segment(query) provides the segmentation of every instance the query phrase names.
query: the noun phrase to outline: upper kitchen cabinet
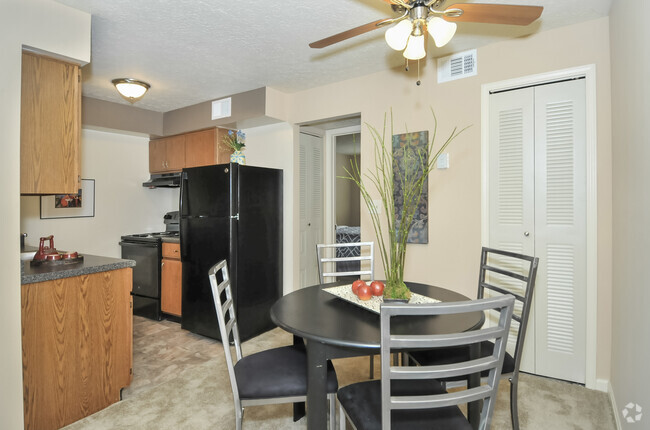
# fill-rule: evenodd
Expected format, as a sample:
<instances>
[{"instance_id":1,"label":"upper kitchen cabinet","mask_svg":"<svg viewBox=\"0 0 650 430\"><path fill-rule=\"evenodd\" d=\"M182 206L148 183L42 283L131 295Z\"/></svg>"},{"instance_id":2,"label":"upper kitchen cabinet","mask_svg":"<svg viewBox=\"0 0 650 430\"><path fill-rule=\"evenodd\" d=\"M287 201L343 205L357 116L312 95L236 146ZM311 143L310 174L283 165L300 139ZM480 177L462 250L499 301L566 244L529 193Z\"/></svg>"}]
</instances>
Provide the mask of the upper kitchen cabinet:
<instances>
[{"instance_id":1,"label":"upper kitchen cabinet","mask_svg":"<svg viewBox=\"0 0 650 430\"><path fill-rule=\"evenodd\" d=\"M228 163L231 151L220 144L229 130L221 128L212 128L203 130L151 140L149 158L150 173L161 173L181 171L184 167L194 167L218 164Z\"/></svg>"},{"instance_id":2,"label":"upper kitchen cabinet","mask_svg":"<svg viewBox=\"0 0 650 430\"><path fill-rule=\"evenodd\" d=\"M80 187L81 161L80 151L81 129L81 79L79 65L73 64L23 51L22 59L21 122L21 194L54 194L77 193Z\"/></svg>"},{"instance_id":3,"label":"upper kitchen cabinet","mask_svg":"<svg viewBox=\"0 0 650 430\"><path fill-rule=\"evenodd\" d=\"M185 161L186 167L195 167L208 165L229 163L231 151L227 148L220 144L229 130L221 128L212 128L205 130L199 131L186 134L185 153Z\"/></svg>"},{"instance_id":4,"label":"upper kitchen cabinet","mask_svg":"<svg viewBox=\"0 0 650 430\"><path fill-rule=\"evenodd\" d=\"M149 147L149 169L151 173L180 172L185 165L185 135L177 135L158 139L150 140Z\"/></svg>"}]
</instances>

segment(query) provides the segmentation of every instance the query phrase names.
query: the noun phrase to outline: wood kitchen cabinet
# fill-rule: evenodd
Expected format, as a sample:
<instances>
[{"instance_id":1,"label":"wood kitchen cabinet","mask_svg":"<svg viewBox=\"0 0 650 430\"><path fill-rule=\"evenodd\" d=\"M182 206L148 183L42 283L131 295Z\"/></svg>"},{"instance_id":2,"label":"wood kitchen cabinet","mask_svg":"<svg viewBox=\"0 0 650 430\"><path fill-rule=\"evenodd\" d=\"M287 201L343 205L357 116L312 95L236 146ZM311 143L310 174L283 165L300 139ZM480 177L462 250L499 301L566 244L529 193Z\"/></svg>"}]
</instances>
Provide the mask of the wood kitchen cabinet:
<instances>
[{"instance_id":1,"label":"wood kitchen cabinet","mask_svg":"<svg viewBox=\"0 0 650 430\"><path fill-rule=\"evenodd\" d=\"M225 135L227 135L228 129L218 128L213 128L186 134L185 149L185 167L194 167L218 164L229 163L232 151L221 144Z\"/></svg>"},{"instance_id":2,"label":"wood kitchen cabinet","mask_svg":"<svg viewBox=\"0 0 650 430\"><path fill-rule=\"evenodd\" d=\"M154 140L151 140L149 144L149 169L151 173L179 172L185 165L185 135L177 135Z\"/></svg>"},{"instance_id":3,"label":"wood kitchen cabinet","mask_svg":"<svg viewBox=\"0 0 650 430\"><path fill-rule=\"evenodd\" d=\"M100 410L120 400L120 391L132 382L132 268L125 268L84 275L21 285L24 421L25 429L47 430L60 428Z\"/></svg>"},{"instance_id":4,"label":"wood kitchen cabinet","mask_svg":"<svg viewBox=\"0 0 650 430\"><path fill-rule=\"evenodd\" d=\"M158 173L177 172L186 167L193 167L229 163L231 151L220 144L229 130L217 127L163 138L150 140L150 146L149 161L150 173Z\"/></svg>"},{"instance_id":5,"label":"wood kitchen cabinet","mask_svg":"<svg viewBox=\"0 0 650 430\"><path fill-rule=\"evenodd\" d=\"M165 313L177 316L181 316L182 312L182 264L180 258L180 245L176 243L170 243L164 242L162 245L161 289L161 310Z\"/></svg>"},{"instance_id":6,"label":"wood kitchen cabinet","mask_svg":"<svg viewBox=\"0 0 650 430\"><path fill-rule=\"evenodd\" d=\"M81 129L81 77L78 65L42 56L29 52L23 52L22 58L21 105L21 177L20 190L21 194L60 194L77 193L80 188L81 160L80 151Z\"/></svg>"}]
</instances>

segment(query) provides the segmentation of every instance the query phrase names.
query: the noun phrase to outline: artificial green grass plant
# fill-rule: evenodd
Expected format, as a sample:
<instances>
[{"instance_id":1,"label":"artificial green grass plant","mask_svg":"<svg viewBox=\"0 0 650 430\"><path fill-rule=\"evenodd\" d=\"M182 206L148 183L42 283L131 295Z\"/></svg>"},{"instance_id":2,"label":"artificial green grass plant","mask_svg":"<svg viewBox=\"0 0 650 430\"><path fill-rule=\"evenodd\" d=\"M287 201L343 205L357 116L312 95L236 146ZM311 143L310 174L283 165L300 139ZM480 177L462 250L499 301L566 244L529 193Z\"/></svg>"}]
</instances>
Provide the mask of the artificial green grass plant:
<instances>
[{"instance_id":1,"label":"artificial green grass plant","mask_svg":"<svg viewBox=\"0 0 650 430\"><path fill-rule=\"evenodd\" d=\"M423 187L438 158L446 148L464 129L458 131L456 127L439 149L434 152L434 144L436 139L438 122L435 113L431 110L434 121L432 136L426 152L422 149L415 150L409 143L405 145L403 161L408 168L399 169L392 150L393 118L391 113L389 146L387 148L386 135L387 118L385 114L382 134L373 126L366 124L373 138L374 148L375 169L362 173L355 157L350 161L350 169L345 169L347 174L345 178L355 182L369 211L377 240L386 278L384 297L395 299L410 299L411 293L404 281L404 267L406 255L408 235L423 192ZM380 214L374 204L371 193L372 188L379 194L386 215L387 229L382 229ZM400 184L403 195L403 202L400 213L396 213L394 194L396 181Z\"/></svg>"}]
</instances>

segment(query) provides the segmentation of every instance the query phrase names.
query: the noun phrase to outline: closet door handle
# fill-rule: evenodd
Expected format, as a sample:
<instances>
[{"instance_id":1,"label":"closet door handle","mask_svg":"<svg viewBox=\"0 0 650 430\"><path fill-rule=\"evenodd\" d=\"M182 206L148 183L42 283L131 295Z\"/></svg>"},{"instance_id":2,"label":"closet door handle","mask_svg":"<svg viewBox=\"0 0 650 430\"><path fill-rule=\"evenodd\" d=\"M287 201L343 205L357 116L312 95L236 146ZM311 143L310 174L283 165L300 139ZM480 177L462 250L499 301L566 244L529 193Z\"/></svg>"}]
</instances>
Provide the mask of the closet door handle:
<instances>
[{"instance_id":1,"label":"closet door handle","mask_svg":"<svg viewBox=\"0 0 650 430\"><path fill-rule=\"evenodd\" d=\"M523 233L525 234L524 235L525 237L529 237L530 233L527 231Z\"/></svg>"}]
</instances>

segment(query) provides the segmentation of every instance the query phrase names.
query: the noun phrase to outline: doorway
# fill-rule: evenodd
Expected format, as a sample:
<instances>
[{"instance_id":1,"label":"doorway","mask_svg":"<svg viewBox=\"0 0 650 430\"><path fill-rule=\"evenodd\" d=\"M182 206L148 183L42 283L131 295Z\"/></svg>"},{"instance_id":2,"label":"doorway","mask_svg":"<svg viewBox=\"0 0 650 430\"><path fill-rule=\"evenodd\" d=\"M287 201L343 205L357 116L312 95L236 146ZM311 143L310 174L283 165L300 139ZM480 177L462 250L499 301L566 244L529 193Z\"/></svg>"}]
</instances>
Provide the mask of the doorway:
<instances>
[{"instance_id":1,"label":"doorway","mask_svg":"<svg viewBox=\"0 0 650 430\"><path fill-rule=\"evenodd\" d=\"M344 127L328 130L325 137L326 156L325 171L325 219L324 238L327 243L338 243L341 234L351 234L356 236L360 242L360 194L356 185L352 181L343 178L347 175L345 169L350 170L350 162L356 162L360 167L360 125Z\"/></svg>"},{"instance_id":2,"label":"doorway","mask_svg":"<svg viewBox=\"0 0 650 430\"><path fill-rule=\"evenodd\" d=\"M336 243L336 204L334 200L336 195L336 170L337 162L336 149L339 145L335 143L340 138L340 151L349 152L345 147L360 147L360 116L358 114L344 117L327 119L300 125L299 155L300 231L300 288L318 283L318 269L316 255L316 243ZM356 137L344 137L356 134ZM352 140L352 145L345 142Z\"/></svg>"},{"instance_id":3,"label":"doorway","mask_svg":"<svg viewBox=\"0 0 650 430\"><path fill-rule=\"evenodd\" d=\"M483 243L488 246L509 249L541 257L521 370L586 384L595 389L595 296L597 287L595 281L595 181L590 180L595 174L595 113L589 109L589 99L596 97L592 66L483 86L483 200L482 205Z\"/></svg>"}]
</instances>

